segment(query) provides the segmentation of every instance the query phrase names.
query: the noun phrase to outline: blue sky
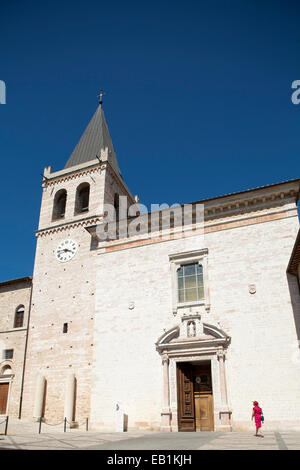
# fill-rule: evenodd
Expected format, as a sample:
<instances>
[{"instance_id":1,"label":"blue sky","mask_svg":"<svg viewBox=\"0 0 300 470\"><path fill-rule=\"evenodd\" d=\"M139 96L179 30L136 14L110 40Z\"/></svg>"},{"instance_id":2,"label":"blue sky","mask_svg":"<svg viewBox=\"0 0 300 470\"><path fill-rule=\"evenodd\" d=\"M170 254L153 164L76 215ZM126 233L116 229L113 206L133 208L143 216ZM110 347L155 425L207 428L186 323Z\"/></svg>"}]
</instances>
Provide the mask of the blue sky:
<instances>
[{"instance_id":1,"label":"blue sky","mask_svg":"<svg viewBox=\"0 0 300 470\"><path fill-rule=\"evenodd\" d=\"M7 105L0 105L0 150L2 170L1 198L4 209L2 213L0 281L32 274L35 248L34 231L37 227L41 196L41 174L45 166L52 165L54 170L62 169L96 108L99 88L106 90L104 109L123 176L132 193L139 195L142 203L184 203L299 177L300 125L300 107L291 103L291 83L300 78L300 54L299 1L258 0L174 1L70 1L2 0L0 6L0 36L1 46L0 79L5 81L7 89Z\"/></svg>"}]
</instances>

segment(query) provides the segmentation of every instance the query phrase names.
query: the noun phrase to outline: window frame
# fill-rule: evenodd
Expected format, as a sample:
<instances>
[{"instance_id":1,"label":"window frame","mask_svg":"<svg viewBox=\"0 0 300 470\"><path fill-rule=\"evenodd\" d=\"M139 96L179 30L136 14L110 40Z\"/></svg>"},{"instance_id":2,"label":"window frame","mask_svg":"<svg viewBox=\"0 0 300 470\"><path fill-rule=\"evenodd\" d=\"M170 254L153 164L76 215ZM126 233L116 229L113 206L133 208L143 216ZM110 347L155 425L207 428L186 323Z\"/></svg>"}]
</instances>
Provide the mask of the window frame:
<instances>
[{"instance_id":1,"label":"window frame","mask_svg":"<svg viewBox=\"0 0 300 470\"><path fill-rule=\"evenodd\" d=\"M169 260L171 264L172 282L172 309L174 316L178 313L178 310L190 307L199 306L203 308L206 312L210 312L210 302L208 284L208 249L202 249L193 251L169 255ZM178 271L182 266L190 264L197 264L202 265L204 297L201 299L194 301L189 301L179 302L179 295Z\"/></svg>"},{"instance_id":2,"label":"window frame","mask_svg":"<svg viewBox=\"0 0 300 470\"><path fill-rule=\"evenodd\" d=\"M24 327L25 311L25 306L23 305L19 305L15 310L14 320L13 327L15 329L22 328ZM21 308L22 310L23 315L22 320L22 325L20 326L16 326L16 322L18 313L21 313Z\"/></svg>"},{"instance_id":3,"label":"window frame","mask_svg":"<svg viewBox=\"0 0 300 470\"><path fill-rule=\"evenodd\" d=\"M195 302L193 301L200 302L204 299L204 280L203 267L201 263L196 262L187 263L181 264L177 270L178 296L178 303ZM194 290L197 298L193 300L186 300L188 291ZM186 273L184 267L190 267L194 266L193 273L189 274ZM192 287L187 287L187 283L191 282L191 278L194 278ZM203 293L200 298L199 292L200 288ZM185 300L180 300L181 294L182 293ZM182 275L180 276L179 272L182 268ZM180 279L182 279L182 288L180 285ZM197 267L201 267L201 271L198 271ZM201 279L201 282L198 280Z\"/></svg>"},{"instance_id":4,"label":"window frame","mask_svg":"<svg viewBox=\"0 0 300 470\"><path fill-rule=\"evenodd\" d=\"M13 348L9 348L7 349L3 349L2 352L2 361L13 360L14 353L14 349ZM7 357L6 354L8 351L12 351L11 357Z\"/></svg>"}]
</instances>

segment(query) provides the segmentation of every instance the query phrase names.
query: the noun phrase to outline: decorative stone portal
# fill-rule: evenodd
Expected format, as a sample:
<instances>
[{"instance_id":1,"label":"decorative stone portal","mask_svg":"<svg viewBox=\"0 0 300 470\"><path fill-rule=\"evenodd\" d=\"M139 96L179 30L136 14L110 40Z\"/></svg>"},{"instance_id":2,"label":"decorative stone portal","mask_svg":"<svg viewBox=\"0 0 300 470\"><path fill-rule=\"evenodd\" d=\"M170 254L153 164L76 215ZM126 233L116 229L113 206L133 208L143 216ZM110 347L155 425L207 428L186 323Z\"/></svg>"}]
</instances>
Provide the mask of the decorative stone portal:
<instances>
[{"instance_id":1,"label":"decorative stone portal","mask_svg":"<svg viewBox=\"0 0 300 470\"><path fill-rule=\"evenodd\" d=\"M7 415L9 412L9 405L10 401L11 389L14 377L13 371L11 367L11 361L6 361L1 364L0 369L0 415Z\"/></svg>"},{"instance_id":2,"label":"decorative stone portal","mask_svg":"<svg viewBox=\"0 0 300 470\"><path fill-rule=\"evenodd\" d=\"M216 326L202 323L200 313L190 313L182 315L180 324L164 333L157 341L156 348L162 358L163 372L163 406L161 414L161 430L165 431L226 430L231 430L231 411L228 405L225 365L226 351L230 343L230 337ZM196 381L202 374L207 376L207 386L198 386ZM200 414L207 416L207 422L199 422Z\"/></svg>"}]
</instances>

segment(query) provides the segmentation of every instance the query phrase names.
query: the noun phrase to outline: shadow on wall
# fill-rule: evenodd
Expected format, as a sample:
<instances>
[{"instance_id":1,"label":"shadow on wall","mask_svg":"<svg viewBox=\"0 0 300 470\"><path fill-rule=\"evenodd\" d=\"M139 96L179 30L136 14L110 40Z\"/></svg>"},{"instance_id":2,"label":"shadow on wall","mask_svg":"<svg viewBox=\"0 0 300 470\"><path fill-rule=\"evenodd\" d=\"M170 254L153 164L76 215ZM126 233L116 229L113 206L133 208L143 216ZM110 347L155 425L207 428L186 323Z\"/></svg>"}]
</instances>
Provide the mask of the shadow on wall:
<instances>
[{"instance_id":1,"label":"shadow on wall","mask_svg":"<svg viewBox=\"0 0 300 470\"><path fill-rule=\"evenodd\" d=\"M76 412L77 396L77 379L75 376L74 383L74 397L73 412L72 421L76 421Z\"/></svg>"},{"instance_id":2,"label":"shadow on wall","mask_svg":"<svg viewBox=\"0 0 300 470\"><path fill-rule=\"evenodd\" d=\"M44 418L45 418L46 408L46 403L47 399L46 401L47 393L47 380L45 380L44 388L44 392L42 408L42 412L41 417Z\"/></svg>"},{"instance_id":3,"label":"shadow on wall","mask_svg":"<svg viewBox=\"0 0 300 470\"><path fill-rule=\"evenodd\" d=\"M291 274L287 273L287 279L289 288L292 307L297 337L298 343L300 346L300 290L298 280L296 275Z\"/></svg>"}]
</instances>

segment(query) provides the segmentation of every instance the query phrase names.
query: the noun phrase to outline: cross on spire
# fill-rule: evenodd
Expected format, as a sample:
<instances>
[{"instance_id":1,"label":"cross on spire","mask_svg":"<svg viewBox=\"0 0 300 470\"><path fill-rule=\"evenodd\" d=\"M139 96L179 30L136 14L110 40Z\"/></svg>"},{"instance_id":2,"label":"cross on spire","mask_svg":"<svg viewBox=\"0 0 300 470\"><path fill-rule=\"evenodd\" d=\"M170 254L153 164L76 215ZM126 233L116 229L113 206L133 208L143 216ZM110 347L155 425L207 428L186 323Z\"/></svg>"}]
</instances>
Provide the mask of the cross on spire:
<instances>
[{"instance_id":1,"label":"cross on spire","mask_svg":"<svg viewBox=\"0 0 300 470\"><path fill-rule=\"evenodd\" d=\"M101 107L103 102L103 97L105 94L101 88L100 91L99 95L96 96L99 98L99 103Z\"/></svg>"}]
</instances>

